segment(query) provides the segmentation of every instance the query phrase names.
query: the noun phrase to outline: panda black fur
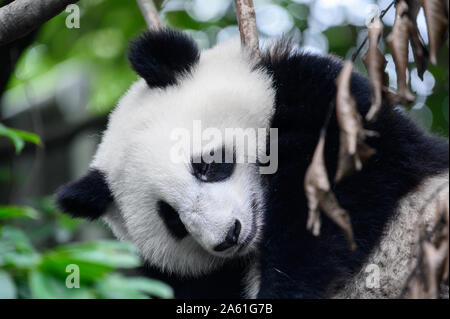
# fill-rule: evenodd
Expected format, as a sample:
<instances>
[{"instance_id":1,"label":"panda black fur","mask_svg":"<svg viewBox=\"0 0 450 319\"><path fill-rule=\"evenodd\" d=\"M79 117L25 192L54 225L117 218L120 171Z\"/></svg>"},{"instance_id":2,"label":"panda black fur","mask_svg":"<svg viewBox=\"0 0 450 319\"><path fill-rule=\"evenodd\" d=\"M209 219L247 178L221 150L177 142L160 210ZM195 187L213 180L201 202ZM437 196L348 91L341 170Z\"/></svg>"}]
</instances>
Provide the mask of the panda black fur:
<instances>
[{"instance_id":1,"label":"panda black fur","mask_svg":"<svg viewBox=\"0 0 450 319\"><path fill-rule=\"evenodd\" d=\"M425 195L439 183L448 183L448 142L423 133L400 109L384 107L377 121L364 126L381 134L366 141L378 152L365 165L363 169L333 187L341 205L350 212L358 249L352 253L340 230L330 221L324 218L320 237L315 237L306 229L307 203L303 186L304 175L313 155L329 106L335 103L336 89L335 81L343 63L335 58L293 52L289 40L280 40L267 47L259 61L251 61L246 51L240 49L237 40L200 53L192 39L174 30L149 31L131 45L130 54L131 66L144 78L133 86L110 117L110 123L87 176L62 188L57 194L57 202L63 211L76 217L103 218L118 237L136 243L148 265L145 270L149 275L166 281L174 287L177 297L198 298L251 298L396 297L404 281L407 268L406 262L414 251L412 225L421 217L411 215L414 209L400 211L413 195L418 206ZM227 197L226 183L212 183L204 186L192 181L180 168L172 168L162 157L168 142L162 136L170 131L164 126L168 121L183 125L184 116L193 119L207 117L210 124L252 127L270 127L278 129L278 169L274 175L255 176L256 169L249 167L235 173L234 186L241 185L240 195L228 195L245 207L244 221L250 218L257 228L253 241L244 254L220 256L209 249L213 242L218 240L228 220L218 221L217 234L198 227L212 224L191 219L184 211L189 209L210 210L221 194ZM336 170L339 138L336 116L332 116L328 130L325 151L326 167L332 181ZM383 264L397 277L385 274L389 281L377 291L369 291L362 285L364 266L372 261L379 264L383 276ZM352 80L352 91L362 115L366 114L370 106L370 87L366 78L354 72ZM192 197L198 199L209 191L212 195L202 209L189 202L190 192L179 196L176 191L185 192L186 187L200 188ZM167 214L156 214L163 196ZM242 232L252 233L250 222L243 222ZM401 270L391 270L389 263L398 263L400 258ZM168 165L171 174L166 174L164 165ZM153 111L149 111L148 103L155 105ZM425 183L431 184L426 190L421 188ZM221 187L216 195L213 187ZM184 106L190 111L180 115L183 111ZM226 215L231 221L238 217Z\"/></svg>"}]
</instances>

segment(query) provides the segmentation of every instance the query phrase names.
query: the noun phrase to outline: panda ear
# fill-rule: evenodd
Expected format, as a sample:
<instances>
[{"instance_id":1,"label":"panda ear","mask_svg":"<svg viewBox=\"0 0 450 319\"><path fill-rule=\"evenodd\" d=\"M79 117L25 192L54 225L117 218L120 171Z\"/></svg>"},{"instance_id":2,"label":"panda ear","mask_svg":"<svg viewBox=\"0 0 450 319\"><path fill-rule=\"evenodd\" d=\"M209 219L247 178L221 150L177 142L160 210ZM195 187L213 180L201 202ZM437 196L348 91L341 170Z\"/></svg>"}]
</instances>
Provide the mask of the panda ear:
<instances>
[{"instance_id":1,"label":"panda ear","mask_svg":"<svg viewBox=\"0 0 450 319\"><path fill-rule=\"evenodd\" d=\"M177 79L182 75L190 72L199 60L200 54L198 47L192 38L181 32L169 29L163 29L161 30L153 30L144 32L139 38L131 43L129 50L129 59L133 68L147 83L149 87L155 87L164 88L168 86L177 84Z\"/></svg>"},{"instance_id":2,"label":"panda ear","mask_svg":"<svg viewBox=\"0 0 450 319\"><path fill-rule=\"evenodd\" d=\"M104 213L105 213L108 206L113 200L112 194L106 182L104 175L98 170L92 168L85 176L74 182L68 184L60 188L56 195L56 203L62 212L72 215L74 217L81 217L91 219L97 219Z\"/></svg>"}]
</instances>

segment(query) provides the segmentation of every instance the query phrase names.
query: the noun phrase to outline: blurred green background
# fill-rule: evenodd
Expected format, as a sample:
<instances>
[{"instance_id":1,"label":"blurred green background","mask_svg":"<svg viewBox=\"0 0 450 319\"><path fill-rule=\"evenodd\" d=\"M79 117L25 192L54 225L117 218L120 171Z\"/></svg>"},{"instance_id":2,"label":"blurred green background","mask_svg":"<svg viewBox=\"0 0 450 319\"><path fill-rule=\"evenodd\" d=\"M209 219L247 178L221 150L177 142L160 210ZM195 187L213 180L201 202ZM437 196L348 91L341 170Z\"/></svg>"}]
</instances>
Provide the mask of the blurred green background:
<instances>
[{"instance_id":1,"label":"blurred green background","mask_svg":"<svg viewBox=\"0 0 450 319\"><path fill-rule=\"evenodd\" d=\"M141 263L131 244L111 242L111 233L103 224L75 220L60 214L54 207L51 195L59 185L82 175L86 170L106 122L105 116L137 77L130 68L126 56L128 42L147 27L135 1L126 0L81 0L78 4L81 11L80 28L68 29L65 24L69 13L64 12L41 27L27 38L14 70L10 75L5 87L0 87L0 196L0 298L109 298L172 297L170 288L161 283L141 278L132 270ZM392 2L383 0L254 0L262 47L267 39L287 34L293 37L299 49L321 54L331 53L349 59L367 34L365 20L375 3L382 10ZM184 30L194 37L200 47L207 48L239 34L232 0L167 0L156 2L165 25ZM418 100L407 108L414 118L426 129L445 137L449 134L449 103L448 40L439 53L439 67L430 66L422 82L418 76L410 53L410 85ZM84 273L80 289L65 289L66 265L73 263L82 265ZM395 69L389 49L382 45L388 61L387 70L390 76L390 86L396 87ZM395 18L392 8L383 19L387 36ZM417 21L424 40L428 41L424 16L422 11ZM0 47L0 55L6 59L16 52L9 47ZM355 63L360 72L367 73L359 57ZM0 66L0 72L7 73L7 68ZM9 137L15 147L4 137Z\"/></svg>"}]
</instances>

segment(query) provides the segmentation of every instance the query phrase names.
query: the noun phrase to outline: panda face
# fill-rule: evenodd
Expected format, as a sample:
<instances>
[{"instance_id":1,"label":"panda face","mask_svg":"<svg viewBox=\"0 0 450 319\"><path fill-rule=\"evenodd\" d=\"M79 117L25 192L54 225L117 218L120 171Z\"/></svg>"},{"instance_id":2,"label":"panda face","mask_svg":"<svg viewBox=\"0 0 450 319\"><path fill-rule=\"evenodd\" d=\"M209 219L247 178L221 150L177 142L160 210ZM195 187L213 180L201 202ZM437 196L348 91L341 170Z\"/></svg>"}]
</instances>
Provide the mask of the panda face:
<instances>
[{"instance_id":1,"label":"panda face","mask_svg":"<svg viewBox=\"0 0 450 319\"><path fill-rule=\"evenodd\" d=\"M192 40L181 34L171 31L160 31L160 33L147 34L132 46L130 59L134 68L143 78L136 82L124 96L110 116L108 125L91 166L91 171L101 172L105 185L110 191L111 203L102 215L102 207L92 208L111 228L117 237L134 242L147 262L164 270L182 275L197 275L211 271L230 258L248 255L255 251L263 226L264 194L263 180L256 163L244 160L248 154L242 145L237 145L224 133L228 129L252 129L269 128L274 109L274 93L270 77L267 73L256 68L246 52L241 50L238 38L201 53L195 53L195 45ZM73 201L73 193L68 190L57 199L63 209L76 216L73 207L86 207L86 202L93 202L92 198ZM197 122L205 129L212 128L223 133L224 139L204 139L194 148ZM232 161L208 160L204 156L218 154L232 154ZM176 133L182 131L183 138L193 142L180 144ZM173 160L174 148L182 160ZM65 201L69 197L70 206ZM164 49L171 52L159 52Z\"/></svg>"},{"instance_id":2,"label":"panda face","mask_svg":"<svg viewBox=\"0 0 450 319\"><path fill-rule=\"evenodd\" d=\"M125 233L116 232L119 237L128 239L135 243L146 260L156 266L181 274L195 274L205 272L218 266L228 258L246 255L253 252L260 236L263 220L263 192L261 176L257 165L249 163L196 163L192 162L172 163L170 159L170 142L161 143L161 136L156 140L156 132L151 127L133 135L126 146L120 167L112 169L103 167L118 209L110 211L103 217L109 224L115 224L119 219L123 226L112 225L113 229L125 229ZM96 164L101 167L100 152Z\"/></svg>"}]
</instances>

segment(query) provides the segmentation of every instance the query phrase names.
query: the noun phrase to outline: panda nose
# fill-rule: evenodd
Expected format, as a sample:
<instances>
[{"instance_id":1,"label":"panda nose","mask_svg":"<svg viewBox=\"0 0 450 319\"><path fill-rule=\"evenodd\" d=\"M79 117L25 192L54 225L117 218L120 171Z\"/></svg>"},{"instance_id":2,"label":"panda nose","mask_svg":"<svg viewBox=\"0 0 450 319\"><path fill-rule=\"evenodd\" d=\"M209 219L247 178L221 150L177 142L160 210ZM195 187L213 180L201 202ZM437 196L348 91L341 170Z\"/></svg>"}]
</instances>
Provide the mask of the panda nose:
<instances>
[{"instance_id":1,"label":"panda nose","mask_svg":"<svg viewBox=\"0 0 450 319\"><path fill-rule=\"evenodd\" d=\"M227 233L225 240L214 248L214 251L221 252L236 245L241 231L241 224L239 220L235 220L235 224L231 227Z\"/></svg>"}]
</instances>

